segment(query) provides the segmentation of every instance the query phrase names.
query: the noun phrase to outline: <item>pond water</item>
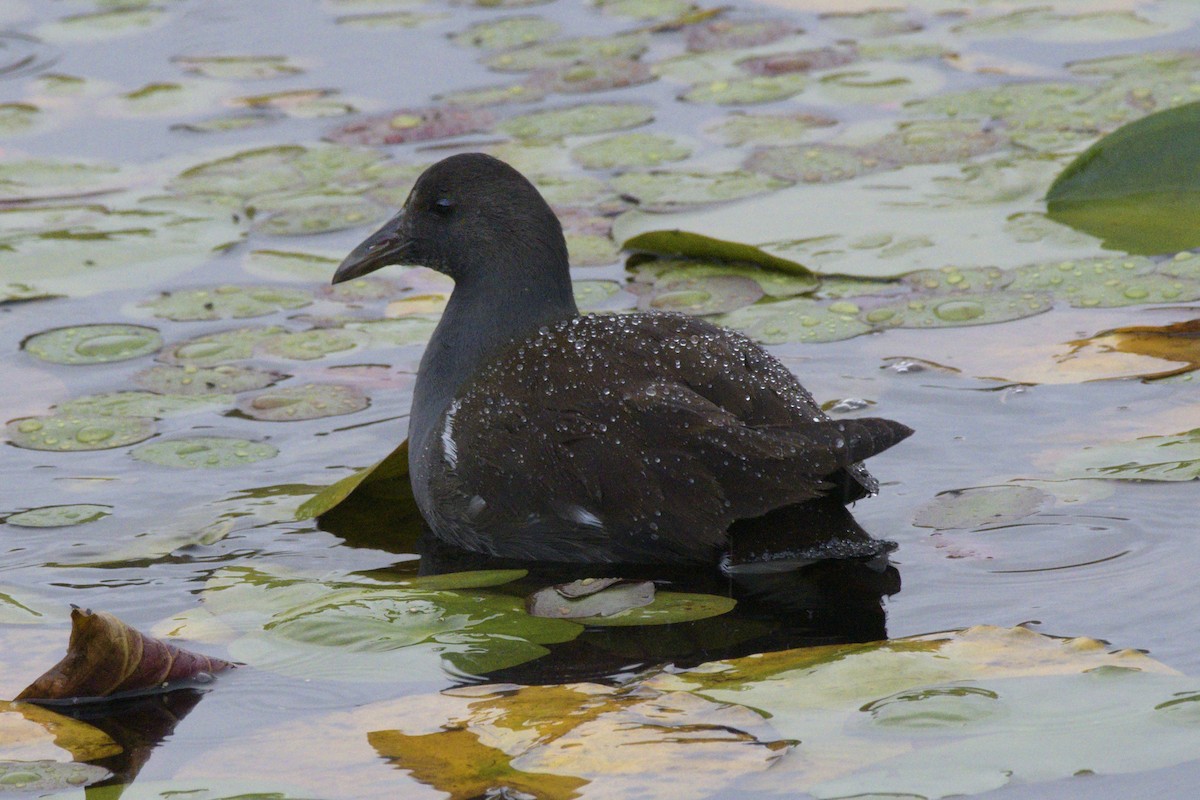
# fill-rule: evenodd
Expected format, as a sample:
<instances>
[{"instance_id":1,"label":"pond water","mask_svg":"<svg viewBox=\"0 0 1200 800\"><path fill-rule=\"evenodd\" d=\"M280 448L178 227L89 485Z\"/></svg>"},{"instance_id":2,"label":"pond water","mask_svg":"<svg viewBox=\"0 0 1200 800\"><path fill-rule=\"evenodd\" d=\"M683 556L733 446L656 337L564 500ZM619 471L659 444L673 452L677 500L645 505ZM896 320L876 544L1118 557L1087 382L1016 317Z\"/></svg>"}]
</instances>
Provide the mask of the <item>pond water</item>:
<instances>
[{"instance_id":1,"label":"pond water","mask_svg":"<svg viewBox=\"0 0 1200 800\"><path fill-rule=\"evenodd\" d=\"M45 764L72 758L29 732L0 740L0 791L32 794L101 797L545 797L1064 797L1167 793L1200 781L1200 619L1186 593L1195 584L1200 422L1193 369L1200 365L1200 241L1175 238L1121 245L1049 218L1043 197L1056 176L1096 139L1148 114L1200 100L1200 13L1193 3L945 0L888 3L787 0L700 9L683 0L611 0L601 3L416 0L0 1L0 423L0 698L11 698L63 655L72 605L111 612L135 628L245 665L204 688L132 707L77 712L126 748L71 781ZM916 428L915 436L870 462L882 492L851 509L864 530L898 544L889 572L851 568L649 576L667 590L735 597L734 612L670 626L590 626L526 616L521 597L560 578L431 553L404 493L382 483L315 521L300 508L323 488L384 458L404 440L415 367L451 284L430 271L395 267L334 289L327 285L337 261L397 208L423 165L467 149L491 151L531 176L564 219L581 306L604 313L658 307L704 314L765 342L835 416L884 415ZM755 246L759 266L621 253L621 242L676 229Z\"/></svg>"}]
</instances>

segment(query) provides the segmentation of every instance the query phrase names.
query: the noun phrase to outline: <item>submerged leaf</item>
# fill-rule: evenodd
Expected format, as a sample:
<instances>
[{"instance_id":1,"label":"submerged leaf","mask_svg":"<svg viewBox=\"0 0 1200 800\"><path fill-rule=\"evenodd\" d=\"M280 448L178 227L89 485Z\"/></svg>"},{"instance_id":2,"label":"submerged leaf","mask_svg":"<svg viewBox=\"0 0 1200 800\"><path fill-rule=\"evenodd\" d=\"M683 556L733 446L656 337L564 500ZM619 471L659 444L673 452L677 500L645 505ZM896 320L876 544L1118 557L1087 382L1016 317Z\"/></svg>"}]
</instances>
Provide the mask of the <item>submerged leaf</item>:
<instances>
[{"instance_id":1,"label":"submerged leaf","mask_svg":"<svg viewBox=\"0 0 1200 800\"><path fill-rule=\"evenodd\" d=\"M943 492L915 511L913 524L919 527L932 528L939 530L967 530L1006 525L1036 513L1052 499L1050 495L1035 487L1005 485L1001 486L974 487Z\"/></svg>"},{"instance_id":2,"label":"submerged leaf","mask_svg":"<svg viewBox=\"0 0 1200 800\"><path fill-rule=\"evenodd\" d=\"M1120 129L1090 147L1062 172L1046 194L1050 218L1104 239L1106 248L1150 254L1178 251L1200 246L1200 181L1200 138L1195 135L1200 126L1200 102L1195 102L1147 116Z\"/></svg>"},{"instance_id":3,"label":"submerged leaf","mask_svg":"<svg viewBox=\"0 0 1200 800\"><path fill-rule=\"evenodd\" d=\"M141 691L161 691L173 682L207 677L232 667L231 663L181 649L136 631L111 614L75 608L71 613L72 628L67 654L61 661L29 685L17 696L17 700L70 700L103 698L118 693Z\"/></svg>"},{"instance_id":4,"label":"submerged leaf","mask_svg":"<svg viewBox=\"0 0 1200 800\"><path fill-rule=\"evenodd\" d=\"M112 506L89 504L45 506L10 515L3 520L6 524L21 527L41 528L62 527L84 524L96 521L110 515Z\"/></svg>"},{"instance_id":5,"label":"submerged leaf","mask_svg":"<svg viewBox=\"0 0 1200 800\"><path fill-rule=\"evenodd\" d=\"M1057 468L1058 474L1071 477L1139 481L1188 481L1200 479L1200 428L1173 435L1143 437L1136 440L1091 446L1062 459Z\"/></svg>"}]
</instances>

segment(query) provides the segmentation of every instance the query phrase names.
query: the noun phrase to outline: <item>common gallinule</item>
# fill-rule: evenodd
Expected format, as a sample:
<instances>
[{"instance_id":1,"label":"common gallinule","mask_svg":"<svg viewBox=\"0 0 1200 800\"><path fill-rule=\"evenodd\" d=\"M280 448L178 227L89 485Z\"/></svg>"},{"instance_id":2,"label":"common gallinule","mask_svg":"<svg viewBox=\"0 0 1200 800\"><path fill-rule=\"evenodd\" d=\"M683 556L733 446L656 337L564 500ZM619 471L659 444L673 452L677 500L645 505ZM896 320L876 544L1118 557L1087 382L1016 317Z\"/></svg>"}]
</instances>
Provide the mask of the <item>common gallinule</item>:
<instances>
[{"instance_id":1,"label":"common gallinule","mask_svg":"<svg viewBox=\"0 0 1200 800\"><path fill-rule=\"evenodd\" d=\"M449 156L421 174L399 214L347 255L332 278L336 284L393 264L429 266L455 279L454 290L420 364L409 423L409 472L417 504L436 537L453 545L506 558L566 562L657 562L712 561L727 547L732 524L832 493L846 503L875 492L878 484L859 463L911 435L909 427L880 417L832 421L782 363L746 337L690 316L668 313L580 315L573 297L566 246L559 220L532 184L514 168L490 156L474 153Z\"/></svg>"}]
</instances>

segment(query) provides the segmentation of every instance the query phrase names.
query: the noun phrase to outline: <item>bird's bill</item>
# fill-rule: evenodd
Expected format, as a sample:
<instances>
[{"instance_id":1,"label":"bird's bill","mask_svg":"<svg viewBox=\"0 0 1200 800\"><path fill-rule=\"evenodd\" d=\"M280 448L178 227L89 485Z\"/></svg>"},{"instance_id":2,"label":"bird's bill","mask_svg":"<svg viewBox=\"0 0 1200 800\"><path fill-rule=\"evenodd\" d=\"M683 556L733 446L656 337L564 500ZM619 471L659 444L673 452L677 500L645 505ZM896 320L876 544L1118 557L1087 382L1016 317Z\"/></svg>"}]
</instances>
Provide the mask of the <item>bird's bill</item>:
<instances>
[{"instance_id":1,"label":"bird's bill","mask_svg":"<svg viewBox=\"0 0 1200 800\"><path fill-rule=\"evenodd\" d=\"M408 238L405 234L405 216L402 210L398 215L352 250L338 267L332 279L333 284L339 283L363 276L386 266L403 263L408 244Z\"/></svg>"}]
</instances>

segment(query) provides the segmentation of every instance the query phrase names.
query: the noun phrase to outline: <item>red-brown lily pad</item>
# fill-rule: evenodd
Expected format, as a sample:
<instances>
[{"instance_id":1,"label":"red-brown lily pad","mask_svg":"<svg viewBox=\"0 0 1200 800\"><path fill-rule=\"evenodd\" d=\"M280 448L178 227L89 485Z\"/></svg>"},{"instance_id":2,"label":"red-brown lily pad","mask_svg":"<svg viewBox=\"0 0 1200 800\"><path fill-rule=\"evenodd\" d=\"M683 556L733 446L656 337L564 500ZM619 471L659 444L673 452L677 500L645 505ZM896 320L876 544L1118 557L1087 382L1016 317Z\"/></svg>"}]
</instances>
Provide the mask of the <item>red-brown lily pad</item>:
<instances>
[{"instance_id":1,"label":"red-brown lily pad","mask_svg":"<svg viewBox=\"0 0 1200 800\"><path fill-rule=\"evenodd\" d=\"M488 130L494 122L493 114L485 110L455 106L426 108L402 109L386 114L366 118L336 128L323 137L328 141L343 144L370 145L387 145L444 139Z\"/></svg>"}]
</instances>

